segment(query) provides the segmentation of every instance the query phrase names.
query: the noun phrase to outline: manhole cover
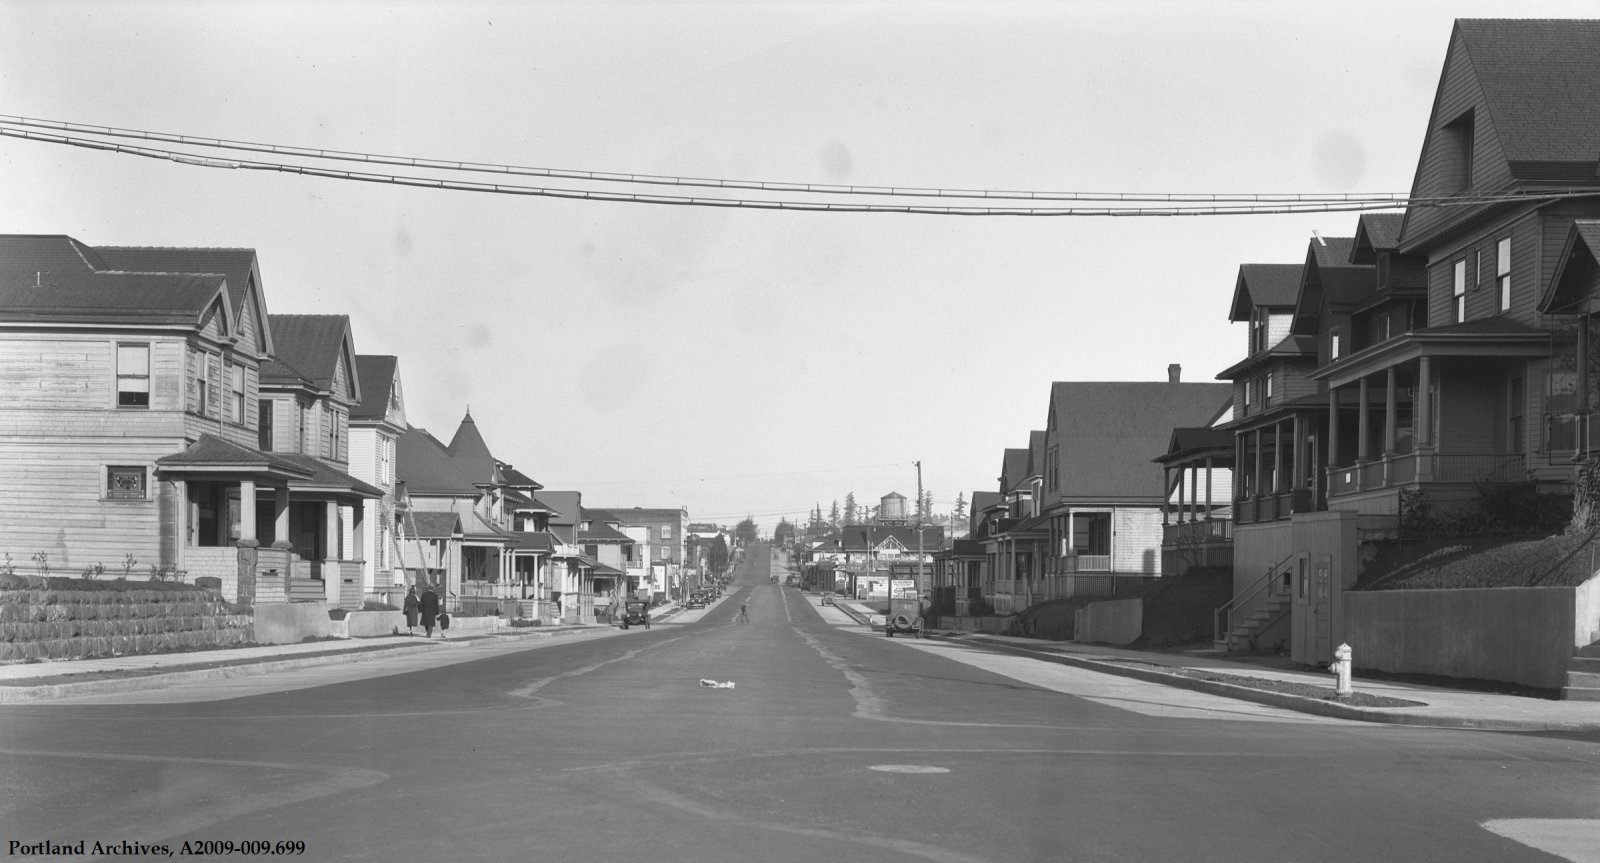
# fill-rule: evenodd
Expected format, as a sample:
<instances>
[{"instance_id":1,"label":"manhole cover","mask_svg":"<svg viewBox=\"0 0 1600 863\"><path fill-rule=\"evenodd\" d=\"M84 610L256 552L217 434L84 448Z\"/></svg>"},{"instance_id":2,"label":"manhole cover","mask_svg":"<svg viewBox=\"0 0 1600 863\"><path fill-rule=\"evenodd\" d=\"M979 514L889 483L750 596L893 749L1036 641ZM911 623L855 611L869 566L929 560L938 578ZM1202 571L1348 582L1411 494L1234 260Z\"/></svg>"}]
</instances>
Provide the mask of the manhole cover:
<instances>
[{"instance_id":1,"label":"manhole cover","mask_svg":"<svg viewBox=\"0 0 1600 863\"><path fill-rule=\"evenodd\" d=\"M886 764L869 766L870 770L881 772L912 774L941 774L951 772L946 768L928 765L896 764Z\"/></svg>"}]
</instances>

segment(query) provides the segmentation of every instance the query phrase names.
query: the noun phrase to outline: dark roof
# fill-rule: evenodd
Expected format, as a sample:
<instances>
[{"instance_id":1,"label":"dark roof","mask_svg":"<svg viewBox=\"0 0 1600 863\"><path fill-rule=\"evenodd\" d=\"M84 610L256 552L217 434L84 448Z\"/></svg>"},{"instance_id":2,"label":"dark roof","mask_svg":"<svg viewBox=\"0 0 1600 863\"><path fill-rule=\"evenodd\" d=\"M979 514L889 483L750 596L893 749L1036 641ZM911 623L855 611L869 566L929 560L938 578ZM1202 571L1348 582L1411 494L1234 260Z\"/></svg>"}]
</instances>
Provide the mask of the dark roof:
<instances>
[{"instance_id":1,"label":"dark roof","mask_svg":"<svg viewBox=\"0 0 1600 863\"><path fill-rule=\"evenodd\" d=\"M535 551L552 552L558 543L558 539L552 534L547 531L524 532L513 532L516 542L516 548Z\"/></svg>"},{"instance_id":2,"label":"dark roof","mask_svg":"<svg viewBox=\"0 0 1600 863\"><path fill-rule=\"evenodd\" d=\"M1217 463L1218 468L1230 466L1234 459L1235 432L1230 428L1224 427L1205 426L1201 427L1181 427L1173 429L1166 454L1152 460L1166 464L1177 463L1201 454L1212 453L1214 459L1217 454L1225 455L1225 463Z\"/></svg>"},{"instance_id":3,"label":"dark roof","mask_svg":"<svg viewBox=\"0 0 1600 863\"><path fill-rule=\"evenodd\" d=\"M464 416L446 449L452 458L456 460L462 471L475 482L489 482L497 470L496 462L468 410Z\"/></svg>"},{"instance_id":4,"label":"dark roof","mask_svg":"<svg viewBox=\"0 0 1600 863\"><path fill-rule=\"evenodd\" d=\"M1434 327L1415 330L1411 335L1417 337L1423 337L1431 335L1459 335L1474 336L1495 335L1518 336L1531 336L1548 335L1548 330L1538 328L1497 315Z\"/></svg>"},{"instance_id":5,"label":"dark roof","mask_svg":"<svg viewBox=\"0 0 1600 863\"><path fill-rule=\"evenodd\" d=\"M163 468L188 468L192 469L213 468L235 468L241 471L254 472L294 478L307 478L314 475L316 469L301 464L289 458L287 454L268 453L231 442L207 433L201 433L194 442L186 447L182 452L158 458L156 463Z\"/></svg>"},{"instance_id":6,"label":"dark roof","mask_svg":"<svg viewBox=\"0 0 1600 863\"><path fill-rule=\"evenodd\" d=\"M1516 179L1543 182L1573 181L1592 184L1597 180L1596 163L1600 156L1595 129L1600 129L1600 20L1463 19L1456 21L1456 36L1475 74L1503 154Z\"/></svg>"},{"instance_id":7,"label":"dark roof","mask_svg":"<svg viewBox=\"0 0 1600 863\"><path fill-rule=\"evenodd\" d=\"M418 537L435 539L451 537L463 533L459 516L454 512L420 511L413 510L409 517Z\"/></svg>"},{"instance_id":8,"label":"dark roof","mask_svg":"<svg viewBox=\"0 0 1600 863\"><path fill-rule=\"evenodd\" d=\"M1028 476L1028 470L1031 453L1029 449L1019 448L1008 448L1004 451L1002 473L1000 478L1000 491L1005 492L1011 491Z\"/></svg>"},{"instance_id":9,"label":"dark roof","mask_svg":"<svg viewBox=\"0 0 1600 863\"><path fill-rule=\"evenodd\" d=\"M112 317L118 322L198 324L215 302L227 306L223 275L191 272L125 272L106 268L94 249L64 235L4 235L0 237L0 318L11 320L104 320Z\"/></svg>"},{"instance_id":10,"label":"dark roof","mask_svg":"<svg viewBox=\"0 0 1600 863\"><path fill-rule=\"evenodd\" d=\"M1052 387L1051 408L1056 417L1061 498L1077 500L1119 500L1131 498L1161 498L1159 474L1150 461L1168 450L1173 428L1210 425L1232 398L1231 383L1105 382L1057 382Z\"/></svg>"},{"instance_id":11,"label":"dark roof","mask_svg":"<svg viewBox=\"0 0 1600 863\"><path fill-rule=\"evenodd\" d=\"M1573 222L1545 295L1538 306L1543 313L1558 313L1575 311L1574 306L1587 298L1597 263L1600 259L1600 220L1579 219Z\"/></svg>"},{"instance_id":12,"label":"dark roof","mask_svg":"<svg viewBox=\"0 0 1600 863\"><path fill-rule=\"evenodd\" d=\"M531 488L536 491L544 487L541 484L509 465L501 464L502 475L506 483L511 486L526 488Z\"/></svg>"},{"instance_id":13,"label":"dark roof","mask_svg":"<svg viewBox=\"0 0 1600 863\"><path fill-rule=\"evenodd\" d=\"M863 551L867 549L870 541L871 547L875 548L891 538L907 549L917 549L919 531L913 526L865 525L846 525L841 528L840 543L842 550L848 551L852 550ZM929 525L921 531L924 550L931 551L943 546L944 527Z\"/></svg>"},{"instance_id":14,"label":"dark roof","mask_svg":"<svg viewBox=\"0 0 1600 863\"><path fill-rule=\"evenodd\" d=\"M470 479L465 476L440 443L425 430L409 426L397 439L395 469L398 480L405 483L408 494L445 495L475 497L479 492Z\"/></svg>"},{"instance_id":15,"label":"dark roof","mask_svg":"<svg viewBox=\"0 0 1600 863\"><path fill-rule=\"evenodd\" d=\"M592 527L586 530L580 529L578 533L578 541L583 542L633 542L632 538L605 523L593 523Z\"/></svg>"},{"instance_id":16,"label":"dark roof","mask_svg":"<svg viewBox=\"0 0 1600 863\"><path fill-rule=\"evenodd\" d=\"M348 315L291 315L271 314L269 318L274 340L274 361L263 365L262 380L290 380L288 374L308 379L322 390L332 391L336 367L350 331ZM349 368L345 372L351 376L351 390L360 394L353 382L358 379L357 369Z\"/></svg>"},{"instance_id":17,"label":"dark roof","mask_svg":"<svg viewBox=\"0 0 1600 863\"><path fill-rule=\"evenodd\" d=\"M108 269L145 272L177 272L221 274L226 277L232 312L236 315L241 311L256 262L256 250L245 248L203 248L101 246L95 250Z\"/></svg>"},{"instance_id":18,"label":"dark roof","mask_svg":"<svg viewBox=\"0 0 1600 863\"><path fill-rule=\"evenodd\" d=\"M1254 309L1260 307L1293 307L1299 291L1303 264L1243 264L1239 269L1229 319L1236 322L1250 320Z\"/></svg>"},{"instance_id":19,"label":"dark roof","mask_svg":"<svg viewBox=\"0 0 1600 863\"><path fill-rule=\"evenodd\" d=\"M1360 216L1356 236L1349 263L1354 264L1371 263L1365 259L1365 253L1372 252L1390 251L1398 248L1404 217L1403 211L1394 213L1365 213Z\"/></svg>"},{"instance_id":20,"label":"dark roof","mask_svg":"<svg viewBox=\"0 0 1600 863\"><path fill-rule=\"evenodd\" d=\"M396 377L397 357L389 355L356 355L355 360L356 373L361 383L362 400L350 409L351 420L381 420L386 417L391 396Z\"/></svg>"},{"instance_id":21,"label":"dark roof","mask_svg":"<svg viewBox=\"0 0 1600 863\"><path fill-rule=\"evenodd\" d=\"M1311 255L1319 267L1330 267L1349 266L1351 253L1354 243L1354 237L1314 237L1310 242Z\"/></svg>"},{"instance_id":22,"label":"dark roof","mask_svg":"<svg viewBox=\"0 0 1600 863\"><path fill-rule=\"evenodd\" d=\"M275 453L275 458L294 464L310 474L306 480L291 482L291 490L310 488L348 493L365 497L381 498L386 494L383 490L355 478L324 461L308 455L285 453Z\"/></svg>"}]
</instances>

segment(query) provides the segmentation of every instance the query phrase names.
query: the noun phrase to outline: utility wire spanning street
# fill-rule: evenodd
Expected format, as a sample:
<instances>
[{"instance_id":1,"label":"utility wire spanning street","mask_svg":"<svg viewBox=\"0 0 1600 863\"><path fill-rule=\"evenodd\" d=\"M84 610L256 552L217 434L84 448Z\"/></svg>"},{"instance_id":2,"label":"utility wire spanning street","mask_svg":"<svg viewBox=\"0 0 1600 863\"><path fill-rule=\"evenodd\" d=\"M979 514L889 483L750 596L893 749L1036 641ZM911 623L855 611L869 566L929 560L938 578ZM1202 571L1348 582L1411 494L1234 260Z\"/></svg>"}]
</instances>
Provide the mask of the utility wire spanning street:
<instances>
[{"instance_id":1,"label":"utility wire spanning street","mask_svg":"<svg viewBox=\"0 0 1600 863\"><path fill-rule=\"evenodd\" d=\"M805 593L769 581L777 565L760 544L739 563L733 588L718 603L629 630L599 629L560 638L504 640L460 650L406 651L373 661L0 707L0 826L6 843L141 843L179 850L185 841L305 843L301 859L814 861L1373 860L1597 860L1595 791L1600 745L1578 736L1509 734L1367 724L1301 714L933 639L887 639Z\"/></svg>"}]
</instances>

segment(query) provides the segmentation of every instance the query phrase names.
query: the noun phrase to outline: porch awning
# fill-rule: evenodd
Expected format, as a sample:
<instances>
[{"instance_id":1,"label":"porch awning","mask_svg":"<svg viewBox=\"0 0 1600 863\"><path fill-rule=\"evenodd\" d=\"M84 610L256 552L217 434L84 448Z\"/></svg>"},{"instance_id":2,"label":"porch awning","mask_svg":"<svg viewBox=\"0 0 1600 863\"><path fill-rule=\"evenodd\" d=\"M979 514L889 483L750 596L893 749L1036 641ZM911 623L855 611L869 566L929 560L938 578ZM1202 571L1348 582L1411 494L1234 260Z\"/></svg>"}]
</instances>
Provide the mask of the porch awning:
<instances>
[{"instance_id":1,"label":"porch awning","mask_svg":"<svg viewBox=\"0 0 1600 863\"><path fill-rule=\"evenodd\" d=\"M1549 332L1496 316L1460 323L1417 330L1364 349L1342 360L1316 370L1309 377L1326 381L1331 388L1358 382L1363 377L1426 357L1531 358L1549 356L1551 349Z\"/></svg>"},{"instance_id":2,"label":"porch awning","mask_svg":"<svg viewBox=\"0 0 1600 863\"><path fill-rule=\"evenodd\" d=\"M291 493L311 493L347 497L370 498L381 498L386 494L383 490L357 479L314 457L298 454L273 454L276 458L296 466L309 474L304 478L293 480L289 483Z\"/></svg>"},{"instance_id":3,"label":"porch awning","mask_svg":"<svg viewBox=\"0 0 1600 863\"><path fill-rule=\"evenodd\" d=\"M307 480L314 475L314 471L280 454L267 453L228 441L210 434L201 434L196 441L178 453L156 459L156 469L159 474L244 475L259 480L268 480L276 484Z\"/></svg>"}]
</instances>

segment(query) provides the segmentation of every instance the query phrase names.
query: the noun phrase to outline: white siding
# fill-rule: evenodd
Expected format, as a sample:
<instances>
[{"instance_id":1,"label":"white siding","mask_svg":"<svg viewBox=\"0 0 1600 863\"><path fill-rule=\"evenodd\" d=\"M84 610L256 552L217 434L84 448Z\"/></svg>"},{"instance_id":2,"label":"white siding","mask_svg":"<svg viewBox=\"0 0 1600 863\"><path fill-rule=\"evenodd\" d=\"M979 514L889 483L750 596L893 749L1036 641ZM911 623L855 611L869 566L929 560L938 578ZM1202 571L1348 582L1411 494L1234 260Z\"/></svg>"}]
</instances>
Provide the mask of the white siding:
<instances>
[{"instance_id":1,"label":"white siding","mask_svg":"<svg viewBox=\"0 0 1600 863\"><path fill-rule=\"evenodd\" d=\"M1112 565L1115 572L1157 575L1160 571L1160 552L1163 535L1160 510L1155 508L1118 508L1113 513Z\"/></svg>"}]
</instances>

